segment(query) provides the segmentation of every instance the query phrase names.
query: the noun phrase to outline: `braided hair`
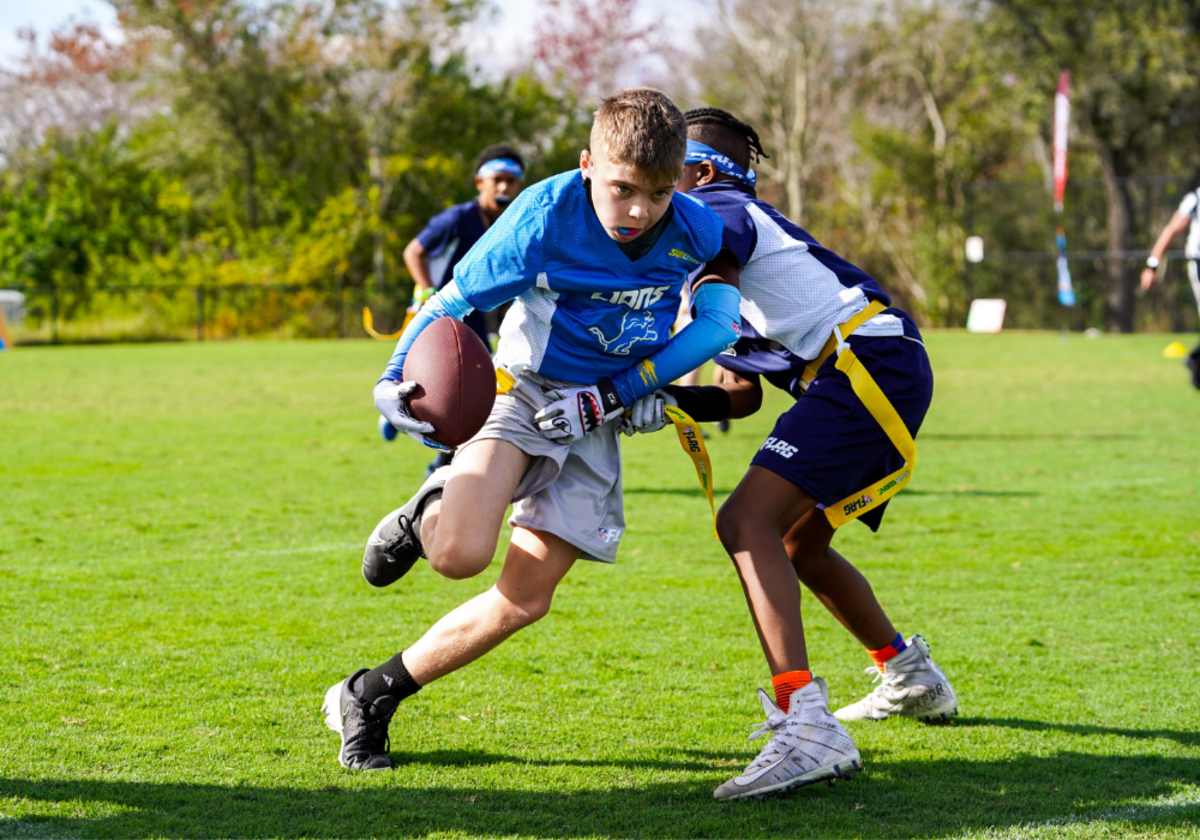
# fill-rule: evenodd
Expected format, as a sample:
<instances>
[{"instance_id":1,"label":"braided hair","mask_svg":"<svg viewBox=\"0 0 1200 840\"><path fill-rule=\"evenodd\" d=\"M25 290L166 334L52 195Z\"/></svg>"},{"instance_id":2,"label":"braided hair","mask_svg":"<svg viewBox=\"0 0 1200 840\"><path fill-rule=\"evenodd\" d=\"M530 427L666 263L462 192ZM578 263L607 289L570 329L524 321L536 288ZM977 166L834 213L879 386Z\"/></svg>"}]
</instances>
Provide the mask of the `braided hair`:
<instances>
[{"instance_id":1,"label":"braided hair","mask_svg":"<svg viewBox=\"0 0 1200 840\"><path fill-rule=\"evenodd\" d=\"M768 157L755 130L723 109L707 107L687 111L684 116L688 126L688 137L711 147L728 157L744 170L749 170L752 154L755 161Z\"/></svg>"}]
</instances>

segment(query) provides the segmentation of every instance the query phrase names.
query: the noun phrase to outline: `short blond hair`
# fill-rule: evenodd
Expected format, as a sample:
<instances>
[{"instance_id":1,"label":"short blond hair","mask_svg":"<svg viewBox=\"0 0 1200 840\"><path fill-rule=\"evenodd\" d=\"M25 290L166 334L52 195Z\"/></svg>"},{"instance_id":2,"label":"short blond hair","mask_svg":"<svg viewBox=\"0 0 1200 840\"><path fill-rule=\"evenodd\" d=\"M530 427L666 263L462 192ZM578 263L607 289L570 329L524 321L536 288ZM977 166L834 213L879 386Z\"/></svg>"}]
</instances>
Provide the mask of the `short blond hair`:
<instances>
[{"instance_id":1,"label":"short blond hair","mask_svg":"<svg viewBox=\"0 0 1200 840\"><path fill-rule=\"evenodd\" d=\"M662 177L675 181L682 176L687 140L687 123L680 109L661 91L645 87L625 89L605 99L595 112L590 137L591 154L602 159L630 166L642 176L653 179Z\"/></svg>"}]
</instances>

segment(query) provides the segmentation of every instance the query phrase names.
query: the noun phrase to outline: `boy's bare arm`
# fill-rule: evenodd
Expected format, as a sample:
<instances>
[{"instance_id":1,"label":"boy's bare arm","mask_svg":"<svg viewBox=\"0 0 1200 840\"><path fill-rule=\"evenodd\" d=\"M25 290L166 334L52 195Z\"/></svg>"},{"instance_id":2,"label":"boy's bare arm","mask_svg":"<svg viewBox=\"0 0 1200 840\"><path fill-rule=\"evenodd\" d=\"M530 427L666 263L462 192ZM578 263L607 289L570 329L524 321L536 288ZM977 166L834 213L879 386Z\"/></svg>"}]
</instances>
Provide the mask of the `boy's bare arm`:
<instances>
[{"instance_id":1,"label":"boy's bare arm","mask_svg":"<svg viewBox=\"0 0 1200 840\"><path fill-rule=\"evenodd\" d=\"M433 288L433 283L429 275L427 251L419 240L415 238L408 243L403 252L403 259L413 278L416 289L421 291Z\"/></svg>"},{"instance_id":2,"label":"boy's bare arm","mask_svg":"<svg viewBox=\"0 0 1200 840\"><path fill-rule=\"evenodd\" d=\"M757 375L752 379L743 377L732 370L717 367L721 374L721 379L715 386L726 391L730 398L731 406L729 419L739 419L747 417L757 412L761 408L763 397L763 390L760 379Z\"/></svg>"},{"instance_id":3,"label":"boy's bare arm","mask_svg":"<svg viewBox=\"0 0 1200 840\"><path fill-rule=\"evenodd\" d=\"M729 251L723 249L706 265L705 270L692 284L693 292L704 284L712 282L724 283L740 289L740 277L739 270L736 260Z\"/></svg>"},{"instance_id":4,"label":"boy's bare arm","mask_svg":"<svg viewBox=\"0 0 1200 840\"><path fill-rule=\"evenodd\" d=\"M1189 227L1191 220L1189 216L1176 212L1161 232L1150 253L1150 259L1156 264L1161 261L1173 239ZM1148 265L1142 271L1140 280L1142 290L1148 289L1153 283L1156 277L1156 269Z\"/></svg>"}]
</instances>

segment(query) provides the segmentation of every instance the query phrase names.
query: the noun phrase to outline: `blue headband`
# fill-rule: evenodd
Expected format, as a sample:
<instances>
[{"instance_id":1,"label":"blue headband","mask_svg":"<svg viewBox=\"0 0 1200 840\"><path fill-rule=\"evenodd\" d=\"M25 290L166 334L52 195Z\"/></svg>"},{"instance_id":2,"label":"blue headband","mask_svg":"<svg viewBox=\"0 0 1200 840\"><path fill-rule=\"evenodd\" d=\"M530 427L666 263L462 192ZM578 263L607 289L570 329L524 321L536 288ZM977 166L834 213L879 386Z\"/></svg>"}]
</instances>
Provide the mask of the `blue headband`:
<instances>
[{"instance_id":1,"label":"blue headband","mask_svg":"<svg viewBox=\"0 0 1200 840\"><path fill-rule=\"evenodd\" d=\"M737 178L753 189L756 185L756 173L753 169L747 173L729 158L712 148L702 143L688 139L685 164L692 164L707 160L711 162L718 171Z\"/></svg>"},{"instance_id":2,"label":"blue headband","mask_svg":"<svg viewBox=\"0 0 1200 840\"><path fill-rule=\"evenodd\" d=\"M497 158L486 162L480 166L475 177L484 178L500 173L510 174L519 179L523 177L523 169L521 165L512 159L504 158Z\"/></svg>"}]
</instances>

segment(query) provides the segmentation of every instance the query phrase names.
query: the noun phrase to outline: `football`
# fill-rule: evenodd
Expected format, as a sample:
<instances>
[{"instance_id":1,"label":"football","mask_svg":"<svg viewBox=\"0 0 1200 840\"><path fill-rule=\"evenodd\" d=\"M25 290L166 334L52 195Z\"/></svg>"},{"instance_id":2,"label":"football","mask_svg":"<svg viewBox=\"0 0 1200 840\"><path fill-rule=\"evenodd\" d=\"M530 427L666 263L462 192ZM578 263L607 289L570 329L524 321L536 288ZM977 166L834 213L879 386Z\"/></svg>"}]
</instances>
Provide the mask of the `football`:
<instances>
[{"instance_id":1,"label":"football","mask_svg":"<svg viewBox=\"0 0 1200 840\"><path fill-rule=\"evenodd\" d=\"M496 387L495 372L489 350L477 335L461 321L451 317L441 317L425 328L413 343L404 361L403 378L406 382L415 381L419 386L408 400L409 411L414 418L434 425L434 432L428 436L444 446L457 447L475 435L485 422L494 404Z\"/></svg>"}]
</instances>

